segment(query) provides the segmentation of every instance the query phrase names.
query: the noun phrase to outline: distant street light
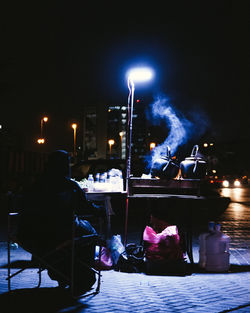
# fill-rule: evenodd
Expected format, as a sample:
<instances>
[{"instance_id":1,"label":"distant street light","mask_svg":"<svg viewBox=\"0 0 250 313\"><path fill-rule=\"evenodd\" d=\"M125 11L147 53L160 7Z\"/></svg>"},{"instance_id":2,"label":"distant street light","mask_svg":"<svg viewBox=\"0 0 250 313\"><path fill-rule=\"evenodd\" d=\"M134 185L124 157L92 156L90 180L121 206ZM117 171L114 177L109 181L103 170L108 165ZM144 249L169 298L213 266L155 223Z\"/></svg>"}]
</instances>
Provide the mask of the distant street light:
<instances>
[{"instance_id":1,"label":"distant street light","mask_svg":"<svg viewBox=\"0 0 250 313\"><path fill-rule=\"evenodd\" d=\"M122 146L124 133L122 130L120 133L119 131L120 141L120 146L121 160L122 158Z\"/></svg>"},{"instance_id":2,"label":"distant street light","mask_svg":"<svg viewBox=\"0 0 250 313\"><path fill-rule=\"evenodd\" d=\"M72 126L74 133L73 134L74 138L73 136L74 139L73 152L74 150L73 154L75 158L76 156L76 133L77 125L78 124L74 123L70 126Z\"/></svg>"},{"instance_id":3,"label":"distant street light","mask_svg":"<svg viewBox=\"0 0 250 313\"><path fill-rule=\"evenodd\" d=\"M119 131L119 135L121 139L121 143L122 141L122 140L124 133L122 130L120 133Z\"/></svg>"},{"instance_id":4,"label":"distant street light","mask_svg":"<svg viewBox=\"0 0 250 313\"><path fill-rule=\"evenodd\" d=\"M149 146L150 147L150 151L156 147L156 143L155 142L151 142Z\"/></svg>"},{"instance_id":5,"label":"distant street light","mask_svg":"<svg viewBox=\"0 0 250 313\"><path fill-rule=\"evenodd\" d=\"M46 116L42 118L41 121L41 138L43 138L43 124L47 122L48 120L48 116L47 118Z\"/></svg>"},{"instance_id":6,"label":"distant street light","mask_svg":"<svg viewBox=\"0 0 250 313\"><path fill-rule=\"evenodd\" d=\"M113 144L114 146L115 141L113 139L109 139L108 141L109 147L109 151L110 157L111 159L111 149Z\"/></svg>"},{"instance_id":7,"label":"distant street light","mask_svg":"<svg viewBox=\"0 0 250 313\"><path fill-rule=\"evenodd\" d=\"M45 143L45 139L43 138L39 138L37 141L38 144L44 144Z\"/></svg>"}]
</instances>

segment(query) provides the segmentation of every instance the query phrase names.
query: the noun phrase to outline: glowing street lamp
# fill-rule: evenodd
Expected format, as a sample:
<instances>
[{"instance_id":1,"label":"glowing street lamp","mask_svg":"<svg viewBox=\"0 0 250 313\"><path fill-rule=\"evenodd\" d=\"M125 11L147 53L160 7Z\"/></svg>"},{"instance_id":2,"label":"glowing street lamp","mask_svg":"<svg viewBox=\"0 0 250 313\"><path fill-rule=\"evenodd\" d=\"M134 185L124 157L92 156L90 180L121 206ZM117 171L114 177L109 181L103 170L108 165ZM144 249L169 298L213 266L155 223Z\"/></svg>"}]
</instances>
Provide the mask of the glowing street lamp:
<instances>
[{"instance_id":1,"label":"glowing street lamp","mask_svg":"<svg viewBox=\"0 0 250 313\"><path fill-rule=\"evenodd\" d=\"M76 133L77 125L78 124L74 123L70 126L72 127L74 132L73 134L74 138L73 136L74 139L73 152L74 150L73 154L75 158L76 154Z\"/></svg>"},{"instance_id":2,"label":"glowing street lamp","mask_svg":"<svg viewBox=\"0 0 250 313\"><path fill-rule=\"evenodd\" d=\"M115 141L113 139L109 139L108 142L109 146L109 150L110 156L111 158L111 149L113 144L114 146Z\"/></svg>"},{"instance_id":3,"label":"glowing street lamp","mask_svg":"<svg viewBox=\"0 0 250 313\"><path fill-rule=\"evenodd\" d=\"M156 143L155 142L151 142L149 146L150 147L150 151L156 147Z\"/></svg>"},{"instance_id":4,"label":"glowing street lamp","mask_svg":"<svg viewBox=\"0 0 250 313\"><path fill-rule=\"evenodd\" d=\"M122 155L123 153L122 154L123 150L122 152L123 148L122 150L123 146L123 139L124 133L122 130L120 133L119 131L120 141L120 147L121 158L122 160Z\"/></svg>"},{"instance_id":5,"label":"glowing street lamp","mask_svg":"<svg viewBox=\"0 0 250 313\"><path fill-rule=\"evenodd\" d=\"M47 122L48 120L48 116L47 118L46 116L42 118L41 121L41 138L43 138L43 124Z\"/></svg>"},{"instance_id":6,"label":"glowing street lamp","mask_svg":"<svg viewBox=\"0 0 250 313\"><path fill-rule=\"evenodd\" d=\"M126 204L125 229L124 244L126 247L127 239L127 228L128 217L129 195L129 181L131 169L131 152L132 130L133 107L134 99L134 93L135 87L134 83L139 83L147 81L153 78L153 71L149 68L142 67L138 67L130 70L127 75L127 80L129 92L128 99L127 127L126 148L126 159L127 157L126 164L126 191L127 195L126 200Z\"/></svg>"},{"instance_id":7,"label":"glowing street lamp","mask_svg":"<svg viewBox=\"0 0 250 313\"><path fill-rule=\"evenodd\" d=\"M43 138L39 138L37 141L38 144L44 144L45 143L45 139Z\"/></svg>"},{"instance_id":8,"label":"glowing street lamp","mask_svg":"<svg viewBox=\"0 0 250 313\"><path fill-rule=\"evenodd\" d=\"M132 81L133 83L138 82L143 82L151 80L153 76L153 70L147 67L137 67L139 68L134 68L130 70L129 71L127 75L128 75L128 80Z\"/></svg>"},{"instance_id":9,"label":"glowing street lamp","mask_svg":"<svg viewBox=\"0 0 250 313\"><path fill-rule=\"evenodd\" d=\"M122 141L124 133L122 130L120 133L119 131L119 135L121 139L121 144L122 142Z\"/></svg>"},{"instance_id":10,"label":"glowing street lamp","mask_svg":"<svg viewBox=\"0 0 250 313\"><path fill-rule=\"evenodd\" d=\"M141 83L150 80L153 76L153 70L147 67L137 67L139 68L134 68L127 72L128 84L129 93L128 100L128 108L127 129L127 142L126 147L127 151L126 155L127 155L126 181L126 190L128 194L128 188L128 182L130 177L131 167L131 152L132 130L133 109L134 97L134 89L135 91L134 83Z\"/></svg>"}]
</instances>

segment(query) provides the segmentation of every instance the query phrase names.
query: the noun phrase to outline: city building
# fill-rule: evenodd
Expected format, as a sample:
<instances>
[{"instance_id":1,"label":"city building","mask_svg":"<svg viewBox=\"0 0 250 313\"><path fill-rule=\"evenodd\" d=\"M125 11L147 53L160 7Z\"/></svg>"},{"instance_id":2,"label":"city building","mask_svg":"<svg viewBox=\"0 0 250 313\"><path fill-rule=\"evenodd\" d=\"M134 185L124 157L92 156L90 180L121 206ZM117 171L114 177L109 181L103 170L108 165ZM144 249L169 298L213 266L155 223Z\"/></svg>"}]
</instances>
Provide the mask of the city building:
<instances>
[{"instance_id":1,"label":"city building","mask_svg":"<svg viewBox=\"0 0 250 313\"><path fill-rule=\"evenodd\" d=\"M107 105L98 104L96 105L83 106L83 128L82 126L83 134L83 150L82 148L83 153L82 157L86 160L89 159L93 159L106 158L107 142Z\"/></svg>"},{"instance_id":2,"label":"city building","mask_svg":"<svg viewBox=\"0 0 250 313\"><path fill-rule=\"evenodd\" d=\"M83 120L83 154L85 159L111 158L122 159L126 159L127 121L127 106L122 104L108 105L92 105L84 107ZM133 114L132 148L132 156L141 159L149 152L150 146L150 135L148 129L149 129L145 114L145 108L143 102L138 99L135 102Z\"/></svg>"}]
</instances>

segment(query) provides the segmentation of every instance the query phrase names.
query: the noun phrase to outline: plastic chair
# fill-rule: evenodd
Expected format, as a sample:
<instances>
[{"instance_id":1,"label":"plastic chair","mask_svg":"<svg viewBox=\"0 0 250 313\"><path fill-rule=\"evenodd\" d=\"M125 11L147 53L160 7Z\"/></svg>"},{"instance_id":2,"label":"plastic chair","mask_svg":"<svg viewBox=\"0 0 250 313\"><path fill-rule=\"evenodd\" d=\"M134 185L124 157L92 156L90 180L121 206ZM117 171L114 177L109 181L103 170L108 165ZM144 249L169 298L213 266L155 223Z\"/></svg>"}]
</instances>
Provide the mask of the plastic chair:
<instances>
[{"instance_id":1,"label":"plastic chair","mask_svg":"<svg viewBox=\"0 0 250 313\"><path fill-rule=\"evenodd\" d=\"M84 241L86 241L86 245L88 245L90 240L92 245L98 245L99 243L98 237L94 235L88 235L75 238L75 210L72 214L72 238L61 243L49 251L42 255L38 254L32 249L18 239L16 235L17 231L17 227L12 227L18 224L18 220L21 208L16 205L15 195L11 194L9 195L8 216L8 239L7 243L8 261L8 274L6 280L8 280L8 290L11 291L11 279L25 270L33 266L38 268L38 284L36 288L40 287L42 278L41 273L46 269L51 271L65 282L69 287L72 297L77 298L99 293L101 282L101 270L95 270L91 265L76 257L76 243L81 242L81 244L84 248ZM74 279L75 275L75 268L77 263L81 265L82 267L91 271L98 276L95 290L92 292L80 294L75 292L75 283ZM32 255L32 259L29 265L23 266L19 270L14 273L11 273L11 246L13 243L17 244ZM70 275L66 275L56 267L58 266L52 262L50 258L60 253L62 258L69 254L70 251L71 264ZM101 257L101 250L100 248L99 257L99 262ZM17 219L13 224L13 218ZM56 263L61 262L58 259Z\"/></svg>"}]
</instances>

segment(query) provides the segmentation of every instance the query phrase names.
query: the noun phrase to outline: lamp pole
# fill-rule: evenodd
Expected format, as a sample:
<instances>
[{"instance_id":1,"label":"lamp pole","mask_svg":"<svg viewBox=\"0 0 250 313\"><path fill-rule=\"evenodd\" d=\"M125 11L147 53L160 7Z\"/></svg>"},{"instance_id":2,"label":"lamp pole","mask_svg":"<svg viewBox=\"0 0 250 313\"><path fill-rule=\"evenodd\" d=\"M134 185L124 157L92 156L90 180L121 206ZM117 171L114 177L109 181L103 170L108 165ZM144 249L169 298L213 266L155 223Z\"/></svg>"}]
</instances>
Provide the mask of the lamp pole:
<instances>
[{"instance_id":1,"label":"lamp pole","mask_svg":"<svg viewBox=\"0 0 250 313\"><path fill-rule=\"evenodd\" d=\"M134 97L134 93L135 87L134 89L134 84L133 80L129 77L128 78L128 87L129 91L128 102L127 123L127 139L126 148L127 154L126 152L127 157L126 168L126 190L128 194L129 192L129 180L131 172L131 149L132 135L132 131L133 111Z\"/></svg>"},{"instance_id":2,"label":"lamp pole","mask_svg":"<svg viewBox=\"0 0 250 313\"><path fill-rule=\"evenodd\" d=\"M46 123L48 120L48 116L47 118L46 116L42 118L41 121L41 138L43 138L43 125L44 121Z\"/></svg>"},{"instance_id":3,"label":"lamp pole","mask_svg":"<svg viewBox=\"0 0 250 313\"><path fill-rule=\"evenodd\" d=\"M75 158L76 156L76 134L77 124L75 123L73 123L72 126L74 132L73 135L74 141L73 150L73 154Z\"/></svg>"},{"instance_id":4,"label":"lamp pole","mask_svg":"<svg viewBox=\"0 0 250 313\"><path fill-rule=\"evenodd\" d=\"M119 131L120 141L120 157L122 160L122 150L123 136L124 134L122 130L120 133Z\"/></svg>"},{"instance_id":5,"label":"lamp pole","mask_svg":"<svg viewBox=\"0 0 250 313\"><path fill-rule=\"evenodd\" d=\"M128 73L128 85L129 93L128 100L127 121L127 128L126 155L127 159L126 166L126 189L128 196L129 194L129 180L131 172L131 148L132 136L133 118L133 114L134 96L135 86L134 82L138 82L138 83L147 81L151 79L153 75L153 71L149 68L143 67L139 67L137 68L131 69Z\"/></svg>"},{"instance_id":6,"label":"lamp pole","mask_svg":"<svg viewBox=\"0 0 250 313\"><path fill-rule=\"evenodd\" d=\"M109 148L110 160L111 158L111 153L112 145L114 145L115 141L113 139L109 139L111 140L108 140Z\"/></svg>"},{"instance_id":7,"label":"lamp pole","mask_svg":"<svg viewBox=\"0 0 250 313\"><path fill-rule=\"evenodd\" d=\"M40 126L41 130L40 128L41 134L41 138L37 139L37 143L40 144L44 144L45 142L45 137L43 135L43 128L44 122L45 124L48 120L48 117L46 116L42 118L40 122Z\"/></svg>"},{"instance_id":8,"label":"lamp pole","mask_svg":"<svg viewBox=\"0 0 250 313\"><path fill-rule=\"evenodd\" d=\"M126 198L126 202L125 225L125 229L124 244L126 247L127 239L127 232L128 216L129 198L130 194L129 185L129 181L131 174L131 147L132 139L133 115L134 95L135 87L134 82L141 82L149 80L152 78L153 74L152 70L148 68L139 68L141 67L130 70L128 74L128 84L129 94L128 98L127 121L127 125L126 148L126 194L127 194Z\"/></svg>"}]
</instances>

